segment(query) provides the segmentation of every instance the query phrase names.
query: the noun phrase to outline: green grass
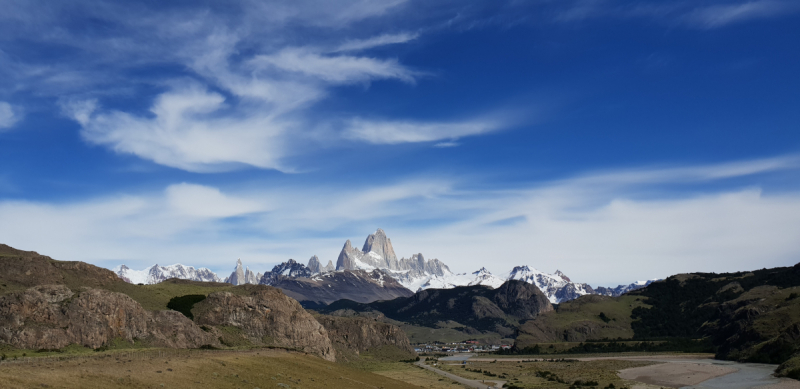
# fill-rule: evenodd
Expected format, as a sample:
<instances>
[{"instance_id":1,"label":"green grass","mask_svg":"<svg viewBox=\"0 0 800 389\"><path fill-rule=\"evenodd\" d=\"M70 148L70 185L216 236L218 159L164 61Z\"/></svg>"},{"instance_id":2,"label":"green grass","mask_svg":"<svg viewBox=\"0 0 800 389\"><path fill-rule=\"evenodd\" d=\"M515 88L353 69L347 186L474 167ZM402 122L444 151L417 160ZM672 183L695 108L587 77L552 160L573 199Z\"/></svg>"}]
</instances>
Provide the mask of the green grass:
<instances>
[{"instance_id":1,"label":"green grass","mask_svg":"<svg viewBox=\"0 0 800 389\"><path fill-rule=\"evenodd\" d=\"M249 347L253 344L249 341L240 328L231 326L215 326L221 333L221 335L219 339L222 344L228 347L236 348Z\"/></svg>"},{"instance_id":2,"label":"green grass","mask_svg":"<svg viewBox=\"0 0 800 389\"><path fill-rule=\"evenodd\" d=\"M780 365L777 369L775 375L779 377L787 377L795 379L800 381L800 356L796 356L793 358L791 358Z\"/></svg>"},{"instance_id":3,"label":"green grass","mask_svg":"<svg viewBox=\"0 0 800 389\"><path fill-rule=\"evenodd\" d=\"M115 291L126 294L141 304L145 309L152 310L166 310L170 300L175 297L190 295L202 295L206 296L211 293L221 291L229 291L236 294L248 294L244 289L229 284L215 283L208 283L180 280L169 280L153 285L133 285L129 284L132 288L123 286Z\"/></svg>"},{"instance_id":4,"label":"green grass","mask_svg":"<svg viewBox=\"0 0 800 389\"><path fill-rule=\"evenodd\" d=\"M603 360L587 361L568 360L549 362L521 362L504 360L499 358L495 362L468 362L466 366L439 360L437 367L448 372L473 380L499 380L508 381L505 387L526 388L546 388L551 389L560 388L567 389L576 383L598 383L589 387L604 388L612 384L616 388L629 387L631 383L619 378L616 374L617 370L654 364L654 362L636 361Z\"/></svg>"},{"instance_id":5,"label":"green grass","mask_svg":"<svg viewBox=\"0 0 800 389\"><path fill-rule=\"evenodd\" d=\"M337 347L337 360L341 360L343 364L347 365L351 367L368 371L380 371L391 370L391 367L399 363L411 363L398 361L413 361L415 355L402 350L392 345L384 345L359 353L357 356L353 351L339 350ZM346 358L340 358L340 352L343 352L342 356Z\"/></svg>"}]
</instances>

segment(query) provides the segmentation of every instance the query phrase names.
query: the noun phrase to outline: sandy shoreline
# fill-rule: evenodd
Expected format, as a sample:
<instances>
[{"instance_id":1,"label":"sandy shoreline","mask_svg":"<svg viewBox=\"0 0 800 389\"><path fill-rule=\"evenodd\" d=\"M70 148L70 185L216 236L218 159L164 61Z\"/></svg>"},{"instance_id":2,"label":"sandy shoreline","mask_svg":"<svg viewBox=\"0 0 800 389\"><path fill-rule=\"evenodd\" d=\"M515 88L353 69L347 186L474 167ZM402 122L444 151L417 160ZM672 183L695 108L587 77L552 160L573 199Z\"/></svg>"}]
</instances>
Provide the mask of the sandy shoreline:
<instances>
[{"instance_id":1,"label":"sandy shoreline","mask_svg":"<svg viewBox=\"0 0 800 389\"><path fill-rule=\"evenodd\" d=\"M695 385L710 379L736 372L738 369L731 367L700 363L682 362L672 362L621 370L619 373L620 378L655 385L674 388Z\"/></svg>"}]
</instances>

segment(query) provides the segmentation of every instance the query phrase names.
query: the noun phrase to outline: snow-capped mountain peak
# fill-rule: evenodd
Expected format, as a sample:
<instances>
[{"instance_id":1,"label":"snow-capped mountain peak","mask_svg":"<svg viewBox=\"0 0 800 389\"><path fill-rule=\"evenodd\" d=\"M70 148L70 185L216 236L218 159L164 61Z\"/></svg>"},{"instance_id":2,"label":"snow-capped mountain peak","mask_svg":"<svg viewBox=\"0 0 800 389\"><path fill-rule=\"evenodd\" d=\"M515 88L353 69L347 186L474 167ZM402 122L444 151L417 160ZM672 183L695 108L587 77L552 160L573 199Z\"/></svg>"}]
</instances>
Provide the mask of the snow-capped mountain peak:
<instances>
[{"instance_id":1,"label":"snow-capped mountain peak","mask_svg":"<svg viewBox=\"0 0 800 389\"><path fill-rule=\"evenodd\" d=\"M155 284L171 278L175 278L209 282L219 282L221 281L217 275L208 268L195 268L191 266L185 266L181 264L175 264L167 266L159 266L157 263L143 270L133 270L123 264L112 270L122 279L128 282L136 284Z\"/></svg>"}]
</instances>

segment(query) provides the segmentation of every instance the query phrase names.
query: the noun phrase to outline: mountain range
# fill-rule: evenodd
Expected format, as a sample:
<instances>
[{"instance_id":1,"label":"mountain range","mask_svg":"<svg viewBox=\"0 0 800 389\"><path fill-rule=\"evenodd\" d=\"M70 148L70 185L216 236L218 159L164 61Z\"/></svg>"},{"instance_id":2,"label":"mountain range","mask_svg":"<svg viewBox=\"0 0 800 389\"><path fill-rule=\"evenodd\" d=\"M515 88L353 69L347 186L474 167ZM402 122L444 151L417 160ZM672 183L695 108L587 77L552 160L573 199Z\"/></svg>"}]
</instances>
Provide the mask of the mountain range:
<instances>
[{"instance_id":1,"label":"mountain range","mask_svg":"<svg viewBox=\"0 0 800 389\"><path fill-rule=\"evenodd\" d=\"M551 275L528 266L516 266L510 272L494 275L484 267L472 273L455 273L444 263L437 259L427 259L420 253L398 259L390 239L381 228L374 233L369 235L360 249L347 240L339 254L335 266L331 260L324 267L316 255L312 256L306 265L292 259L277 265L270 271L258 273L252 271L238 260L232 273L222 281L235 285L252 284L269 285L292 291L310 301L329 302L344 298L351 298L357 301L368 302L381 297L394 297L407 296L424 289L446 289L463 286L484 285L496 289L509 280L519 280L537 286L552 304L562 303L584 295L594 294L614 297L645 287L655 280L641 281L615 287L592 287L585 283L576 283L559 270ZM170 266L154 265L142 271L134 271L123 264L112 270L122 279L132 283L154 284L171 278L218 282L222 279L207 268L195 268L178 264ZM347 272L351 272L345 275L318 277L313 276ZM310 293L311 289L320 291L321 295L316 297ZM353 294L355 283L360 288L359 293ZM375 271L382 273L381 277L374 276ZM376 296L369 301L370 294ZM390 284L387 290L386 281Z\"/></svg>"}]
</instances>

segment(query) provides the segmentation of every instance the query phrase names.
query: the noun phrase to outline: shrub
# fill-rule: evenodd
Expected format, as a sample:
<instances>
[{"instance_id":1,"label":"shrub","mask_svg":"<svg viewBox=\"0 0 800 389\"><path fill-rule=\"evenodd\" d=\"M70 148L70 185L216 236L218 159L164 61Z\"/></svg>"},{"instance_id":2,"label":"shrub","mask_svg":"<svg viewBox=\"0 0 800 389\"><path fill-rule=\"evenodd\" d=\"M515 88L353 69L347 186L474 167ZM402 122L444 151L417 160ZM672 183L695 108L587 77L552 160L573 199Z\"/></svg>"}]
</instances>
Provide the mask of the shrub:
<instances>
[{"instance_id":1,"label":"shrub","mask_svg":"<svg viewBox=\"0 0 800 389\"><path fill-rule=\"evenodd\" d=\"M167 308L180 312L188 318L193 320L193 316L191 310L195 304L206 299L206 295L199 295L195 294L193 295L187 295L175 297L170 300L167 305Z\"/></svg>"}]
</instances>

